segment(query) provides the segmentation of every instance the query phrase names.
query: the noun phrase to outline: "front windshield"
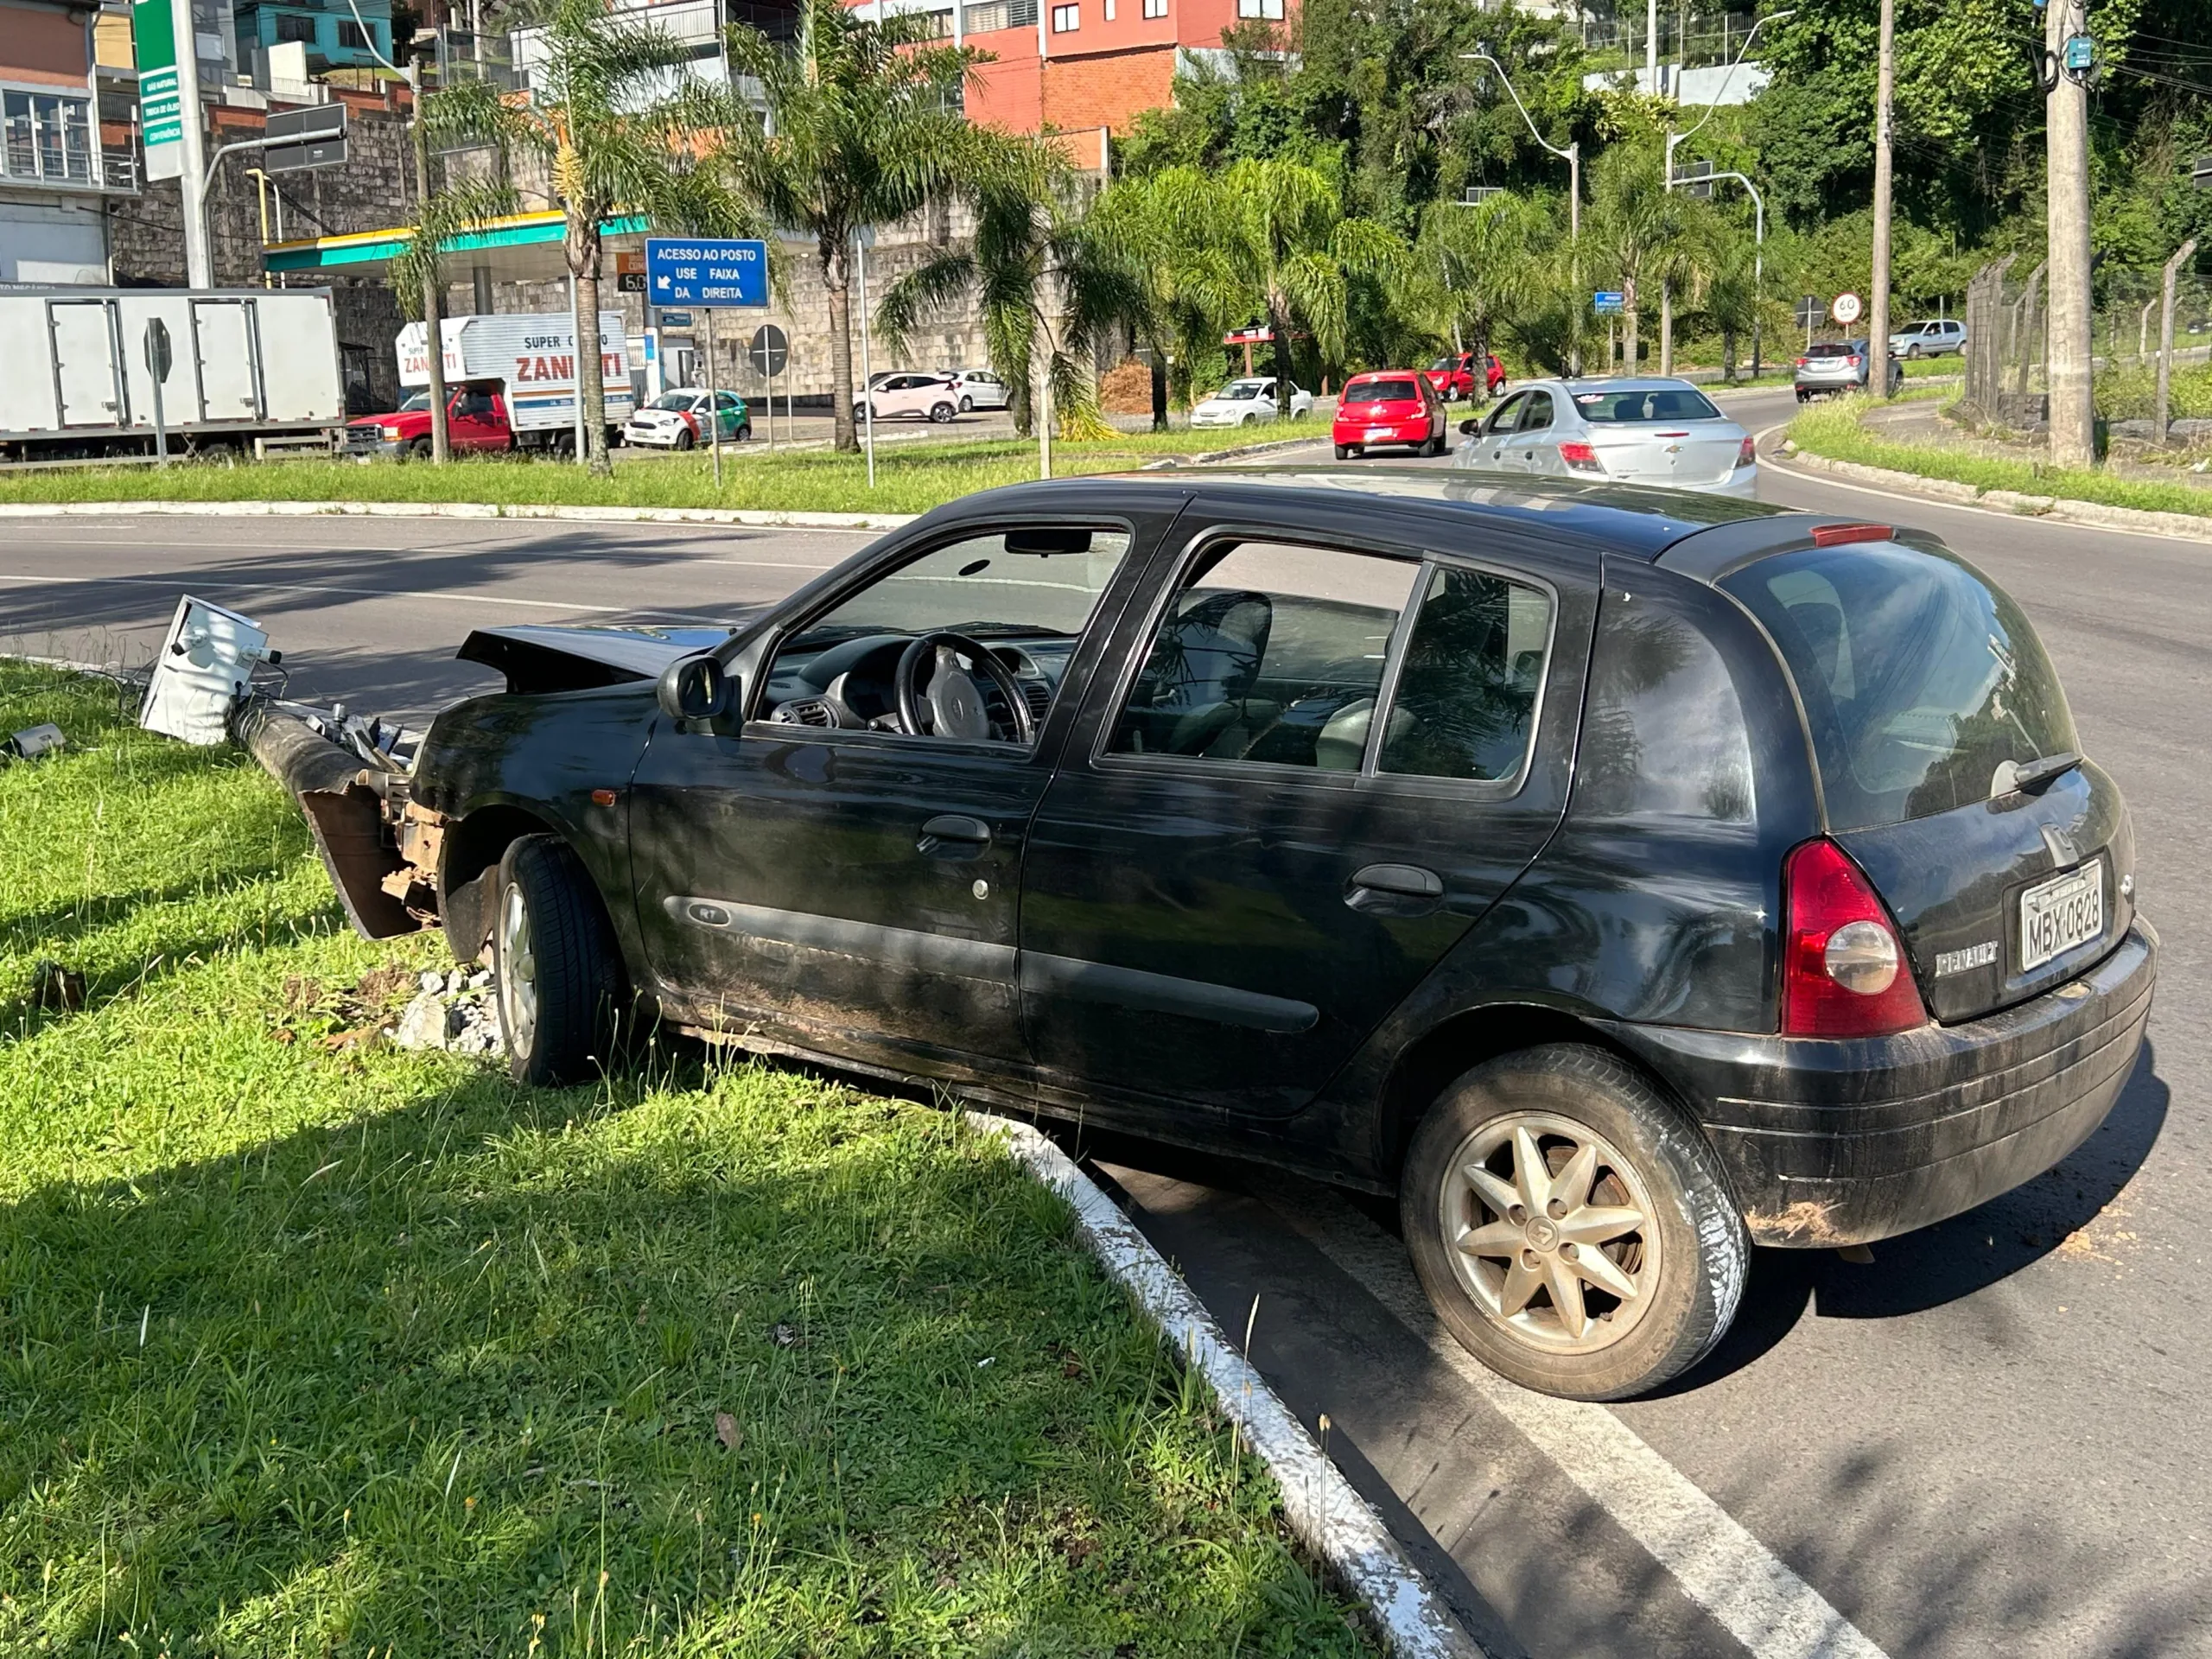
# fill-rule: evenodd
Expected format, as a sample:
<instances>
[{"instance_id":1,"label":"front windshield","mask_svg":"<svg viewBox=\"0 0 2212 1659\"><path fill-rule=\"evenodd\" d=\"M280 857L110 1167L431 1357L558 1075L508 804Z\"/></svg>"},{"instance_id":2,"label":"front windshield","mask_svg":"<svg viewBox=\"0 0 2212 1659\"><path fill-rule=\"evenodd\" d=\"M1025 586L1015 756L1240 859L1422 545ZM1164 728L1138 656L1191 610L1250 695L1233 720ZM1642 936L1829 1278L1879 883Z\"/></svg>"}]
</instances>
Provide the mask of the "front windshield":
<instances>
[{"instance_id":1,"label":"front windshield","mask_svg":"<svg viewBox=\"0 0 2212 1659\"><path fill-rule=\"evenodd\" d=\"M1249 401L1263 396L1269 388L1269 383L1261 379L1247 379L1230 383L1217 395L1220 399L1229 401Z\"/></svg>"},{"instance_id":2,"label":"front windshield","mask_svg":"<svg viewBox=\"0 0 2212 1659\"><path fill-rule=\"evenodd\" d=\"M656 410L682 412L690 410L695 399L696 393L671 391L664 393L649 407Z\"/></svg>"},{"instance_id":3,"label":"front windshield","mask_svg":"<svg viewBox=\"0 0 2212 1659\"><path fill-rule=\"evenodd\" d=\"M400 404L397 412L426 412L430 407L428 391L423 391L411 395Z\"/></svg>"},{"instance_id":4,"label":"front windshield","mask_svg":"<svg viewBox=\"0 0 2212 1659\"><path fill-rule=\"evenodd\" d=\"M1103 589L1128 552L1130 537L1122 531L1090 531L1087 550L1008 552L1003 533L968 538L931 552L868 586L805 629L791 644L802 650L875 632L916 634L944 629L980 638L1072 637L1082 632Z\"/></svg>"},{"instance_id":5,"label":"front windshield","mask_svg":"<svg viewBox=\"0 0 2212 1659\"><path fill-rule=\"evenodd\" d=\"M1455 359L1446 357L1437 359L1430 366L1431 372L1452 372L1457 367Z\"/></svg>"}]
</instances>

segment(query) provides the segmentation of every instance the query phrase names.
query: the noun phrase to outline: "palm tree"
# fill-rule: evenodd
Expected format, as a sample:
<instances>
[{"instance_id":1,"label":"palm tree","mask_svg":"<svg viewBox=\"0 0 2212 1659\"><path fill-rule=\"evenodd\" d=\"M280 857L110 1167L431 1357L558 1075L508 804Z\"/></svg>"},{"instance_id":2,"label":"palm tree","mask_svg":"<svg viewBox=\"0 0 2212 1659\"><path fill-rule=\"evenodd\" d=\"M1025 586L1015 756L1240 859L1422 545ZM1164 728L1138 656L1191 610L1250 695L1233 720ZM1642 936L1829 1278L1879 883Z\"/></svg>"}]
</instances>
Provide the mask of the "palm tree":
<instances>
[{"instance_id":1,"label":"palm tree","mask_svg":"<svg viewBox=\"0 0 2212 1659\"><path fill-rule=\"evenodd\" d=\"M1647 284L1665 280L1681 258L1689 218L1684 200L1666 188L1656 151L1640 143L1624 143L1606 150L1593 168L1591 210L1585 222L1586 257L1611 270L1621 287L1626 346L1623 371L1636 373L1641 292Z\"/></svg>"},{"instance_id":2,"label":"palm tree","mask_svg":"<svg viewBox=\"0 0 2212 1659\"><path fill-rule=\"evenodd\" d=\"M442 464L450 458L447 408L448 392L443 376L441 325L443 315L443 252L455 238L518 210L518 196L511 185L498 178L448 180L420 202L406 247L390 262L387 278L404 315L425 323L433 464ZM425 139L436 137L439 105L436 94L424 99Z\"/></svg>"},{"instance_id":3,"label":"palm tree","mask_svg":"<svg viewBox=\"0 0 2212 1659\"><path fill-rule=\"evenodd\" d=\"M827 296L830 338L835 448L855 450L849 257L855 230L901 219L920 209L933 194L963 192L968 168L987 137L968 127L957 105L976 55L965 49L931 46L931 21L925 14L904 12L875 22L834 0L803 0L799 46L795 52L741 23L728 31L733 70L756 81L767 119L733 99L725 118L720 158L734 186L777 225L812 235Z\"/></svg>"},{"instance_id":4,"label":"palm tree","mask_svg":"<svg viewBox=\"0 0 2212 1659\"><path fill-rule=\"evenodd\" d=\"M605 441L605 401L600 327L601 242L605 220L620 214L645 214L656 226L681 233L730 235L758 231L758 218L709 165L722 105L712 93L683 79L692 53L654 25L609 11L605 0L553 0L543 16L543 59L533 68L528 99L510 99L488 80L467 81L435 94L435 127L458 140L475 140L539 162L566 219L563 257L576 286L576 368L588 456L594 472L612 472Z\"/></svg>"},{"instance_id":5,"label":"palm tree","mask_svg":"<svg viewBox=\"0 0 2212 1659\"><path fill-rule=\"evenodd\" d=\"M1189 246L1197 263L1212 262L1217 281L1231 284L1264 315L1271 334L1279 415L1288 418L1291 385L1290 336L1294 329L1310 335L1324 365L1340 363L1345 346L1350 279L1359 273L1393 278L1408 257L1404 242L1376 221L1344 214L1338 188L1324 174L1298 162L1246 158L1217 175L1186 166L1166 169L1154 181L1172 233Z\"/></svg>"},{"instance_id":6,"label":"palm tree","mask_svg":"<svg viewBox=\"0 0 2212 1659\"><path fill-rule=\"evenodd\" d=\"M1446 199L1432 204L1424 217L1413 261L1425 279L1433 270L1441 293L1440 321L1446 328L1463 333L1476 351L1489 351L1512 323L1535 310L1550 285L1550 203L1502 192L1471 207Z\"/></svg>"},{"instance_id":7,"label":"palm tree","mask_svg":"<svg viewBox=\"0 0 2212 1659\"><path fill-rule=\"evenodd\" d=\"M1217 349L1226 328L1249 315L1249 302L1239 288L1235 273L1218 249L1186 238L1177 218L1182 189L1179 181L1159 175L1120 180L1102 194L1089 219L1090 231L1105 240L1141 285L1143 303L1134 320L1154 353L1156 423L1162 423L1169 381L1179 394L1189 394L1193 365Z\"/></svg>"},{"instance_id":8,"label":"palm tree","mask_svg":"<svg viewBox=\"0 0 2212 1659\"><path fill-rule=\"evenodd\" d=\"M1093 367L1096 343L1110 327L1141 320L1148 298L1132 263L1089 214L1074 169L1049 138L1034 137L979 143L969 184L976 207L976 231L968 246L945 251L904 276L886 293L877 310L876 327L887 343L903 353L917 328L973 296L993 366L1014 391L1017 429L1025 437L1032 432L1032 394L1042 352L1042 379L1063 436L1085 435L1099 429Z\"/></svg>"}]
</instances>

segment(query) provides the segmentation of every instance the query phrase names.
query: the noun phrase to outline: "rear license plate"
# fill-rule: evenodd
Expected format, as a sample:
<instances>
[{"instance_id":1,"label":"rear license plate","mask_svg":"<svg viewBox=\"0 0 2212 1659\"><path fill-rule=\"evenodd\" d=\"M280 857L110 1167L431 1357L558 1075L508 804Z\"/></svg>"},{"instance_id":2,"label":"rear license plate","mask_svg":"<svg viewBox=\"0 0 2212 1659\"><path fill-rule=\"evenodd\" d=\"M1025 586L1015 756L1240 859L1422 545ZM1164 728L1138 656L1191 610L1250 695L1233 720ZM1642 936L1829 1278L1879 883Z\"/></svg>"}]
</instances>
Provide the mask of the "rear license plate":
<instances>
[{"instance_id":1,"label":"rear license plate","mask_svg":"<svg viewBox=\"0 0 2212 1659\"><path fill-rule=\"evenodd\" d=\"M1387 440L1395 436L1395 429L1388 426L1368 427L1365 433L1366 439L1370 441Z\"/></svg>"},{"instance_id":2,"label":"rear license plate","mask_svg":"<svg viewBox=\"0 0 2212 1659\"><path fill-rule=\"evenodd\" d=\"M2022 972L2031 970L2065 952L2100 937L2103 930L2103 861L2100 858L2083 867L2026 890L2020 900L2020 957Z\"/></svg>"}]
</instances>

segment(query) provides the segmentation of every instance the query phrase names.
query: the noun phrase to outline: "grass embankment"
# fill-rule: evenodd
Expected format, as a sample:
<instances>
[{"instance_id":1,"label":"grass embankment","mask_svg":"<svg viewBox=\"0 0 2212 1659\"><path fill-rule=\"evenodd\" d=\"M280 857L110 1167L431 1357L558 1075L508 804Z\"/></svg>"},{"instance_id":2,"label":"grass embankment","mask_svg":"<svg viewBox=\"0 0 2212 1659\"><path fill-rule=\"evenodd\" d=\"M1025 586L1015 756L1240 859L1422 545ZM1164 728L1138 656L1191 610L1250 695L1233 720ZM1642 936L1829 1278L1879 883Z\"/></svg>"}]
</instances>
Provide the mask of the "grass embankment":
<instances>
[{"instance_id":1,"label":"grass embankment","mask_svg":"<svg viewBox=\"0 0 2212 1659\"><path fill-rule=\"evenodd\" d=\"M1825 457L1967 485L1980 493L2002 491L2093 502L2140 510L2212 516L2212 491L2183 484L2125 477L2098 468L2061 467L2037 461L1986 455L1966 448L1904 442L1878 435L1860 424L1859 416L1870 406L1866 398L1852 397L1813 405L1791 422L1787 432L1799 448Z\"/></svg>"},{"instance_id":2,"label":"grass embankment","mask_svg":"<svg viewBox=\"0 0 2212 1659\"><path fill-rule=\"evenodd\" d=\"M955 1114L752 1065L538 1092L459 1057L394 1050L376 1034L440 957L433 938L396 949L346 933L293 808L242 756L187 749L121 724L107 687L0 663L0 729L58 720L72 749L0 772L0 1651L157 1655L1319 1653L1358 1651L1344 1611L1285 1548L1271 1486L1076 1240L1065 1206Z\"/></svg>"},{"instance_id":3,"label":"grass embankment","mask_svg":"<svg viewBox=\"0 0 2212 1659\"><path fill-rule=\"evenodd\" d=\"M771 452L760 442L724 448L723 485L715 489L709 454L618 455L611 479L546 456L469 457L438 467L427 464L316 459L238 463L200 461L161 468L140 465L43 470L0 476L0 502L28 504L158 500L441 503L903 513L922 512L976 490L1036 478L1037 446L1009 439L938 442L909 439L877 445L875 487L869 488L864 458L819 450ZM1325 442L1328 423L1310 418L1293 425L1130 435L1053 445L1056 475L1127 471L1168 456L1194 456L1294 435Z\"/></svg>"}]
</instances>

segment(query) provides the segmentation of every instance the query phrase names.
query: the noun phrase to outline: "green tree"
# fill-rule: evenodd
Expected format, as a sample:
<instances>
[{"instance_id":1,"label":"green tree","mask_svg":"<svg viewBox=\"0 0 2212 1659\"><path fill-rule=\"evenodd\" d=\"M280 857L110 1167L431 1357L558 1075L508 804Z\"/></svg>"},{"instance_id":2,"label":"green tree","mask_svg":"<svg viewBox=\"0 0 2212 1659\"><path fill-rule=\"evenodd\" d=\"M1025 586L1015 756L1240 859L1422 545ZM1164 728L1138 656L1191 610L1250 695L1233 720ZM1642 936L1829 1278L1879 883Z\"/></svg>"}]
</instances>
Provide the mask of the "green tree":
<instances>
[{"instance_id":1,"label":"green tree","mask_svg":"<svg viewBox=\"0 0 2212 1659\"><path fill-rule=\"evenodd\" d=\"M835 0L804 0L796 50L740 23L728 32L733 68L757 81L766 118L733 99L720 154L728 177L775 224L810 234L826 294L831 349L834 448L855 449L850 304L850 258L855 231L905 219L937 194L965 194L995 139L965 124L957 101L976 57L968 50L933 46L931 19L923 13L894 14L878 22Z\"/></svg>"},{"instance_id":2,"label":"green tree","mask_svg":"<svg viewBox=\"0 0 2212 1659\"><path fill-rule=\"evenodd\" d=\"M1683 196L1665 188L1657 147L1642 142L1626 142L1607 149L1592 170L1592 200L1584 222L1585 270L1610 272L1623 295L1624 372L1636 373L1641 307L1660 283L1677 278L1691 258L1691 214Z\"/></svg>"},{"instance_id":3,"label":"green tree","mask_svg":"<svg viewBox=\"0 0 2212 1659\"><path fill-rule=\"evenodd\" d=\"M588 454L594 472L612 472L607 444L600 297L602 232L610 216L642 213L660 229L701 234L740 234L760 229L760 219L702 162L712 151L719 106L709 94L683 80L692 53L655 26L607 10L604 0L554 0L540 18L544 43L526 100L511 98L488 80L466 81L435 94L436 129L453 137L493 144L504 157L526 157L541 167L565 219L564 261L576 287L577 379Z\"/></svg>"},{"instance_id":4,"label":"green tree","mask_svg":"<svg viewBox=\"0 0 2212 1659\"><path fill-rule=\"evenodd\" d=\"M1338 188L1319 171L1297 162L1247 159L1217 175L1186 167L1172 168L1158 177L1159 210L1171 234L1189 249L1188 262L1219 295L1233 295L1265 318L1274 338L1274 368L1280 415L1288 417L1292 378L1291 339L1294 332L1309 335L1324 371L1342 364L1345 353L1351 283L1356 275L1395 278L1408 259L1405 243L1382 226L1344 213Z\"/></svg>"},{"instance_id":5,"label":"green tree","mask_svg":"<svg viewBox=\"0 0 2212 1659\"><path fill-rule=\"evenodd\" d=\"M1017 429L1025 436L1033 433L1033 392L1041 378L1064 435L1082 435L1098 428L1094 369L1097 344L1110 327L1144 321L1149 299L1135 266L1088 213L1083 186L1060 149L1047 137L1028 137L979 146L967 186L976 208L976 231L967 245L947 250L905 275L887 291L876 312L876 330L894 349L904 353L912 334L926 322L972 301L982 322L992 365L1010 386Z\"/></svg>"}]
</instances>

